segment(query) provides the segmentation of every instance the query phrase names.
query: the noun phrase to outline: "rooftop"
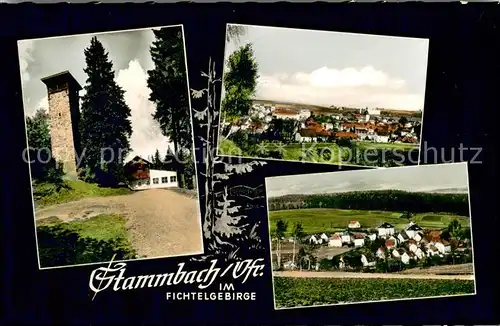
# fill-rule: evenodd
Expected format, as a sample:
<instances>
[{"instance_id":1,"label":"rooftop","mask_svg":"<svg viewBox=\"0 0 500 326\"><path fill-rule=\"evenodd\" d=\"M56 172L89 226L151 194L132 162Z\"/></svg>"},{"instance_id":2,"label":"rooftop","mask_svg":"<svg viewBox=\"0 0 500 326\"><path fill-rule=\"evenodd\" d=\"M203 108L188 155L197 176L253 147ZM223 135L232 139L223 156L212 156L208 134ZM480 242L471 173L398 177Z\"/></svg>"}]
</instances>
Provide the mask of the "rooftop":
<instances>
[{"instance_id":1,"label":"rooftop","mask_svg":"<svg viewBox=\"0 0 500 326\"><path fill-rule=\"evenodd\" d=\"M81 90L82 88L81 86L78 82L69 71L64 71L42 78L41 81L48 87L58 83L59 82L68 82L73 85L76 89L77 90Z\"/></svg>"}]
</instances>

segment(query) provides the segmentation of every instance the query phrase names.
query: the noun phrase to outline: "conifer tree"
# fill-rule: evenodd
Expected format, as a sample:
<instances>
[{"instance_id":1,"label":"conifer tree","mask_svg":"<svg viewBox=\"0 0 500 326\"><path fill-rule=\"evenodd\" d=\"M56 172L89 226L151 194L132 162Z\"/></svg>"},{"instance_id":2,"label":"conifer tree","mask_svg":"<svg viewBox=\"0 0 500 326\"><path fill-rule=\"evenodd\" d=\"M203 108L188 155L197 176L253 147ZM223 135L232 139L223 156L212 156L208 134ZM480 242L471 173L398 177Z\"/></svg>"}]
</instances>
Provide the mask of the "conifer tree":
<instances>
[{"instance_id":1,"label":"conifer tree","mask_svg":"<svg viewBox=\"0 0 500 326\"><path fill-rule=\"evenodd\" d=\"M187 84L182 27L169 27L153 31L155 36L155 40L150 50L151 55L154 65L154 69L148 71L148 78L147 82L150 90L150 95L149 99L156 104L156 110L152 117L159 122L163 135L167 136L173 144L174 148L174 153L177 155L185 149L192 151L192 142L191 119L189 105L189 92ZM184 188L184 183L183 168L182 164L176 164L176 168L178 176L179 185Z\"/></svg>"},{"instance_id":2,"label":"conifer tree","mask_svg":"<svg viewBox=\"0 0 500 326\"><path fill-rule=\"evenodd\" d=\"M112 185L124 180L123 173L123 159L130 150L129 139L132 133L132 128L130 118L131 114L130 109L125 102L124 97L125 92L114 80L115 74L111 60L108 58L108 54L102 44L97 38L93 36L89 47L84 50L86 65L84 70L87 75L86 85L84 88L86 92L82 99L80 131L83 153L84 179L102 184Z\"/></svg>"}]
</instances>

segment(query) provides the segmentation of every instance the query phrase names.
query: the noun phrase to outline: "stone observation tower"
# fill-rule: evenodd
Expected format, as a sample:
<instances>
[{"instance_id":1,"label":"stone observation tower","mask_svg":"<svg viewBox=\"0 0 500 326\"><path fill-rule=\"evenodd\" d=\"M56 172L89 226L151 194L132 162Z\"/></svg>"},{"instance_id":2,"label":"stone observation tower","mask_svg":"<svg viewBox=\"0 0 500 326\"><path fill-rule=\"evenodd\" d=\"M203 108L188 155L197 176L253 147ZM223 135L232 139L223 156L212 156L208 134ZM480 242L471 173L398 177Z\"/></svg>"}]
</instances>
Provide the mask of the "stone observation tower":
<instances>
[{"instance_id":1,"label":"stone observation tower","mask_svg":"<svg viewBox=\"0 0 500 326\"><path fill-rule=\"evenodd\" d=\"M80 118L79 103L79 92L82 88L76 80L67 70L66 71L40 79L47 87L48 94L49 112L51 126L50 130L52 153L53 157L58 163L62 163L64 173L70 177L76 178L77 163L76 159L80 152L80 139L78 130L78 126Z\"/></svg>"}]
</instances>

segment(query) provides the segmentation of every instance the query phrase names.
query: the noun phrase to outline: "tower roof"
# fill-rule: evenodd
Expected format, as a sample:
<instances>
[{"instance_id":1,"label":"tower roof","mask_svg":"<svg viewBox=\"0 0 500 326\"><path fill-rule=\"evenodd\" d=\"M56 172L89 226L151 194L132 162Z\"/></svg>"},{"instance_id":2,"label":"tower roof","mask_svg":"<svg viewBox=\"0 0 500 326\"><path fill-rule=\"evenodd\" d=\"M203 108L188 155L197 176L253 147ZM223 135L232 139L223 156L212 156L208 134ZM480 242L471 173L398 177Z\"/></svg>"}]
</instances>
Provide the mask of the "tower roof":
<instances>
[{"instance_id":1,"label":"tower roof","mask_svg":"<svg viewBox=\"0 0 500 326\"><path fill-rule=\"evenodd\" d=\"M48 76L41 79L41 80L46 86L51 88L60 83L62 83L67 82L70 86L72 88L79 91L83 88L81 86L69 71L64 71L59 73Z\"/></svg>"}]
</instances>

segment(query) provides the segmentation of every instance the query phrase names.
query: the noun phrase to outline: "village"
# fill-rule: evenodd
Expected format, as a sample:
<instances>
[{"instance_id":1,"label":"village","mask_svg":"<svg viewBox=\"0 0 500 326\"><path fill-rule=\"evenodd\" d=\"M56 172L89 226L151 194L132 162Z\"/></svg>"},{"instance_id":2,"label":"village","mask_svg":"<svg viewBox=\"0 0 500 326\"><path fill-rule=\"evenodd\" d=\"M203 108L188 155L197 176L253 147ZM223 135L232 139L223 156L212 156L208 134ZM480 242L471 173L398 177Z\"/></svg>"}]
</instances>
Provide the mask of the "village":
<instances>
[{"instance_id":1,"label":"village","mask_svg":"<svg viewBox=\"0 0 500 326\"><path fill-rule=\"evenodd\" d=\"M282 140L295 143L316 142L326 142L336 139L348 139L352 141L362 141L378 143L395 143L418 144L420 138L421 124L421 111L396 111L365 108L361 109L337 107L333 107L321 111L305 106L297 106L277 105L273 103L254 102L247 117L242 117L231 126L232 132L241 130L257 135L265 135L268 130L275 132L288 134ZM292 127L285 130L278 130L275 120L284 120L293 121Z\"/></svg>"},{"instance_id":2,"label":"village","mask_svg":"<svg viewBox=\"0 0 500 326\"><path fill-rule=\"evenodd\" d=\"M378 261L383 261L390 259L398 262L403 267L414 267L425 261L433 260L440 265L446 264L452 261L457 257L471 257L471 243L469 237L453 237L440 230L424 229L417 224L411 221L400 231L395 231L395 226L387 222L380 223L377 228L364 229L358 221L350 221L345 230L331 234L323 233L308 235L296 240L292 237L283 240L293 244L295 241L297 246L308 246L318 253L322 251L331 253L323 257L330 260L336 258L336 265L332 268L347 270L357 267L367 270L374 269ZM296 269L300 266L293 259L284 262L283 269L290 270ZM315 270L320 270L320 255L316 254L315 262L311 267ZM358 255L351 255L350 262L344 257L355 251ZM353 263L352 257L357 257Z\"/></svg>"}]
</instances>

